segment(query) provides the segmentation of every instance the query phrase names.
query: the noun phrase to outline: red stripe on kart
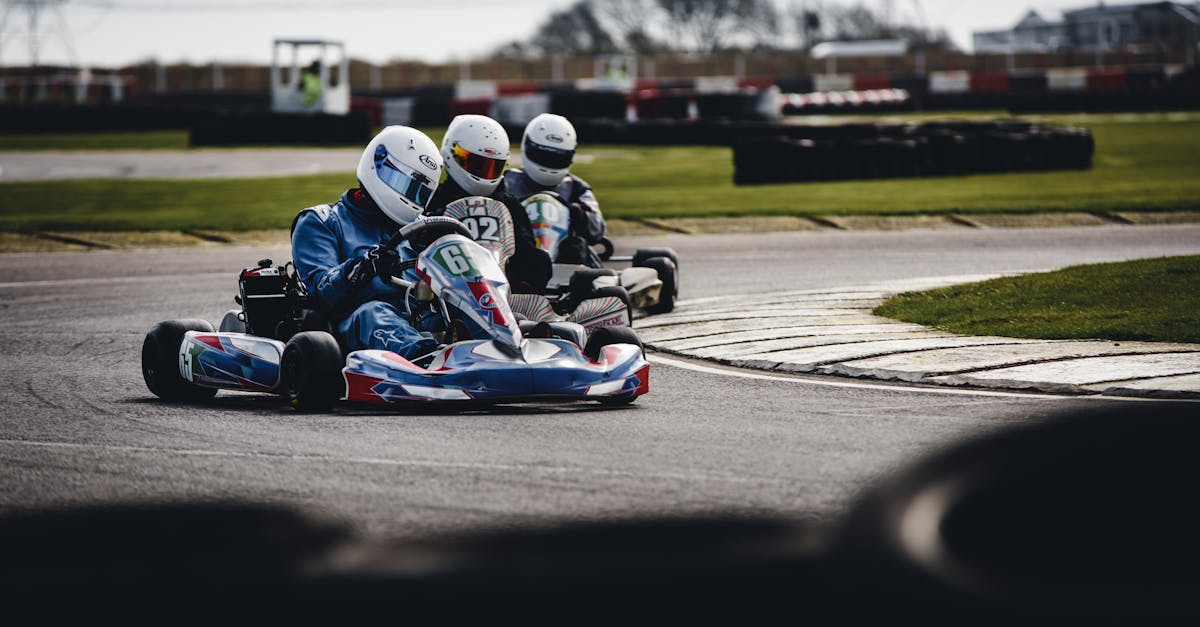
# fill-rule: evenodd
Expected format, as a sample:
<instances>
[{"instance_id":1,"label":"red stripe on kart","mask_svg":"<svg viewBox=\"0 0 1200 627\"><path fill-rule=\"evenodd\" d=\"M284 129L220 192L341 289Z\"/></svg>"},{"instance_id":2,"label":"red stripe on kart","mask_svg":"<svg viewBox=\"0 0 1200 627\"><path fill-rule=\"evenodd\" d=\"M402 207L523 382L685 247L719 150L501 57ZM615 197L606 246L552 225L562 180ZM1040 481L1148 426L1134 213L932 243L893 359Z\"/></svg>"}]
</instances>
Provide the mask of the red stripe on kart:
<instances>
[{"instance_id":1,"label":"red stripe on kart","mask_svg":"<svg viewBox=\"0 0 1200 627\"><path fill-rule=\"evenodd\" d=\"M384 400L379 395L372 391L373 387L385 379L372 377L348 371L345 375L347 386L347 399L351 401L376 402L380 402Z\"/></svg>"},{"instance_id":2,"label":"red stripe on kart","mask_svg":"<svg viewBox=\"0 0 1200 627\"><path fill-rule=\"evenodd\" d=\"M635 396L639 396L649 392L649 377L650 365L648 364L639 370L636 374L639 384L635 392Z\"/></svg>"},{"instance_id":3,"label":"red stripe on kart","mask_svg":"<svg viewBox=\"0 0 1200 627\"><path fill-rule=\"evenodd\" d=\"M195 335L194 339L223 352L224 350L219 337L214 335Z\"/></svg>"}]
</instances>

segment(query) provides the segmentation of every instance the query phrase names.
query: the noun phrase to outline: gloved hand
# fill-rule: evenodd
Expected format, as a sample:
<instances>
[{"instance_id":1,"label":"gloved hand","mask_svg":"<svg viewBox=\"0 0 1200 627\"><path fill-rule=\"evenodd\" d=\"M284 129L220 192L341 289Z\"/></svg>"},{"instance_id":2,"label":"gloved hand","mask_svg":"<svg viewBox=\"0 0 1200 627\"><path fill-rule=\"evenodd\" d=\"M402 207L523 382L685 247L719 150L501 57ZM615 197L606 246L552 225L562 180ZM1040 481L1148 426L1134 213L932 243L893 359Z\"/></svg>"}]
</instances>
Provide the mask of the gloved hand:
<instances>
[{"instance_id":1,"label":"gloved hand","mask_svg":"<svg viewBox=\"0 0 1200 627\"><path fill-rule=\"evenodd\" d=\"M579 202L572 202L567 205L570 217L571 231L576 235L585 236L588 229L588 220L585 207Z\"/></svg>"},{"instance_id":2,"label":"gloved hand","mask_svg":"<svg viewBox=\"0 0 1200 627\"><path fill-rule=\"evenodd\" d=\"M378 276L388 274L399 260L399 253L393 248L376 245L367 249L361 257L351 264L346 274L346 281L352 286L359 286Z\"/></svg>"}]
</instances>

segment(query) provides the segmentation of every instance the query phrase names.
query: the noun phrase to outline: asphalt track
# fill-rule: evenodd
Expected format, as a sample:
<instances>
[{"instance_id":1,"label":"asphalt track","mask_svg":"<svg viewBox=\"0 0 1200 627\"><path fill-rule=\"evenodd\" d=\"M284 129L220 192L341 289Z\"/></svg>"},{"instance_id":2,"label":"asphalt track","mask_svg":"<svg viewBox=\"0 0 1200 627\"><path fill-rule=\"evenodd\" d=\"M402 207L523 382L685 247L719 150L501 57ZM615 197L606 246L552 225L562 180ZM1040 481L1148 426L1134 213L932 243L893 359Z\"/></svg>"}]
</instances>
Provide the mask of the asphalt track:
<instances>
[{"instance_id":1,"label":"asphalt track","mask_svg":"<svg viewBox=\"0 0 1200 627\"><path fill-rule=\"evenodd\" d=\"M859 383L848 379L757 374L653 355L652 392L630 407L520 405L481 411L399 415L348 407L323 415L293 415L271 397L224 393L205 406L177 406L158 401L143 387L138 363L140 343L149 326L166 318L201 317L215 320L232 305L236 271L262 257L288 258L285 249L201 247L191 249L0 255L0 414L0 507L5 510L118 501L242 499L295 506L350 521L359 532L409 538L458 530L561 520L708 512L785 515L824 521L839 514L875 479L947 443L1013 423L1041 420L1060 411L1097 404L1134 403L1150 409L1156 402L971 392ZM623 247L669 245L681 254L683 298L834 286L890 279L1047 269L1077 263L1200 252L1200 224L1163 227L1124 226L1029 230L1003 229L887 232L827 232L626 238Z\"/></svg>"}]
</instances>

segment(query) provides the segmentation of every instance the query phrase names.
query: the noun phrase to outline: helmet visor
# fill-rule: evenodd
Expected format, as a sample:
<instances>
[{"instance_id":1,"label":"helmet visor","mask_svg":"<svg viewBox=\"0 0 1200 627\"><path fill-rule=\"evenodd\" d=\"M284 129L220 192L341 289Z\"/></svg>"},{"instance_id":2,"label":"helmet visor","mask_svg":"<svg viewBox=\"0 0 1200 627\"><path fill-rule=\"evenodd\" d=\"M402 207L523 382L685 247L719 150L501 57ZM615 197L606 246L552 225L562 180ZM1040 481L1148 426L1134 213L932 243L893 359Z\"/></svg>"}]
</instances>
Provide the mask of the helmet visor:
<instances>
[{"instance_id":1,"label":"helmet visor","mask_svg":"<svg viewBox=\"0 0 1200 627\"><path fill-rule=\"evenodd\" d=\"M490 180L500 177L507 159L498 159L473 153L455 143L451 148L454 161L468 173L480 178Z\"/></svg>"},{"instance_id":2,"label":"helmet visor","mask_svg":"<svg viewBox=\"0 0 1200 627\"><path fill-rule=\"evenodd\" d=\"M405 198L423 208L427 207L435 190L434 184L431 178L419 172L406 173L397 167L388 157L387 149L382 144L376 149L375 164L375 171L382 182Z\"/></svg>"},{"instance_id":3,"label":"helmet visor","mask_svg":"<svg viewBox=\"0 0 1200 627\"><path fill-rule=\"evenodd\" d=\"M569 168L572 163L575 151L538 144L526 137L523 144L523 151L526 159L543 167L556 170Z\"/></svg>"}]
</instances>

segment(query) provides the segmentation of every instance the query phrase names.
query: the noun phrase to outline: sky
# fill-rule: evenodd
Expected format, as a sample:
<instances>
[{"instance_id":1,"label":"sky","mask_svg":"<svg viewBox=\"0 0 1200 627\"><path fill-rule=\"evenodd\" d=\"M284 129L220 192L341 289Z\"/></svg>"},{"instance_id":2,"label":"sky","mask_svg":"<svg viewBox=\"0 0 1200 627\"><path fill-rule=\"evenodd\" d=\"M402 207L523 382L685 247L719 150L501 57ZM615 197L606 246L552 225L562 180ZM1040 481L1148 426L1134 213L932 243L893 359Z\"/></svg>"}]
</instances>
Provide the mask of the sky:
<instances>
[{"instance_id":1,"label":"sky","mask_svg":"<svg viewBox=\"0 0 1200 627\"><path fill-rule=\"evenodd\" d=\"M43 64L115 67L151 59L166 63L185 62L268 63L273 38L319 38L345 41L350 57L378 63L398 58L440 62L475 58L509 41L528 38L552 11L568 7L574 0L35 0L48 5L39 15L38 57ZM945 27L960 48L970 50L971 31L1009 28L1032 7L1047 17L1056 17L1062 10L1096 4L1095 0L823 0L835 4L862 3L877 7L890 2L893 13L918 21L920 7L928 24ZM0 0L0 65L26 65L31 58L27 4L33 0ZM806 0L774 0L779 7L800 6Z\"/></svg>"}]
</instances>

